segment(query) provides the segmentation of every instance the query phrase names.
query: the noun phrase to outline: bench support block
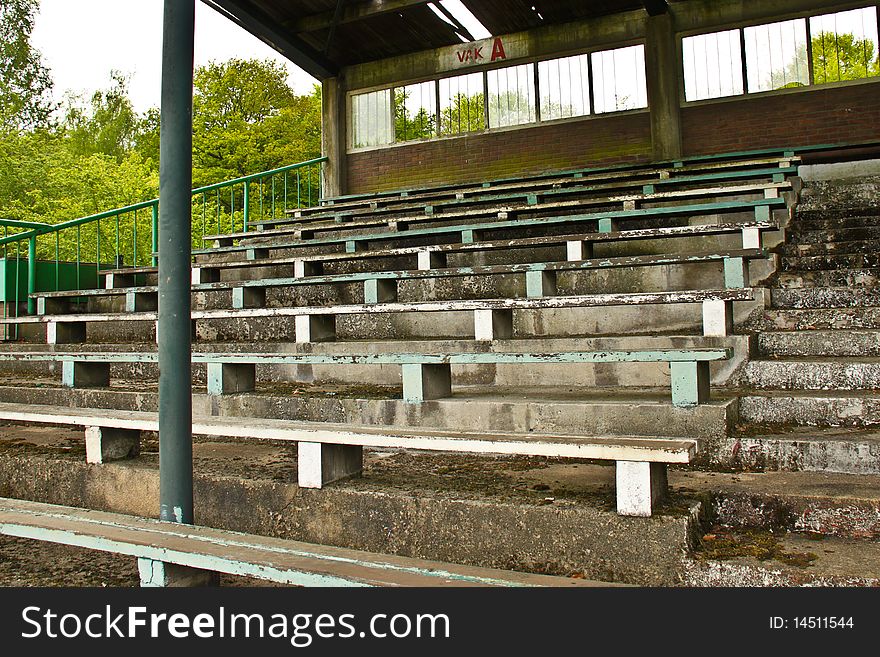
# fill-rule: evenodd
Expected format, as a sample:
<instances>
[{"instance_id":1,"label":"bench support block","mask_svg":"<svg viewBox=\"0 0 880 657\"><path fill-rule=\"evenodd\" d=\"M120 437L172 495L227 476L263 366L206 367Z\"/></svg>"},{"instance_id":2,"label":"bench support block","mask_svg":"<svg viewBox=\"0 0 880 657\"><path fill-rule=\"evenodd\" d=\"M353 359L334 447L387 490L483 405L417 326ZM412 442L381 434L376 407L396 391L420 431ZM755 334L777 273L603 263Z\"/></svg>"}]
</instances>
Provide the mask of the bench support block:
<instances>
[{"instance_id":1,"label":"bench support block","mask_svg":"<svg viewBox=\"0 0 880 657\"><path fill-rule=\"evenodd\" d=\"M250 261L261 260L266 259L270 257L270 248L250 248L246 250L246 259Z\"/></svg>"},{"instance_id":2,"label":"bench support block","mask_svg":"<svg viewBox=\"0 0 880 657\"><path fill-rule=\"evenodd\" d=\"M110 363L92 362L62 361L62 386L70 388L108 387L110 384Z\"/></svg>"},{"instance_id":3,"label":"bench support block","mask_svg":"<svg viewBox=\"0 0 880 657\"><path fill-rule=\"evenodd\" d=\"M742 249L758 249L763 248L762 239L762 234L760 228L750 227L747 226L742 229Z\"/></svg>"},{"instance_id":4,"label":"bench support block","mask_svg":"<svg viewBox=\"0 0 880 657\"><path fill-rule=\"evenodd\" d=\"M703 324L703 336L724 337L733 334L733 317L732 302L716 299L707 299L702 302Z\"/></svg>"},{"instance_id":5,"label":"bench support block","mask_svg":"<svg viewBox=\"0 0 880 657\"><path fill-rule=\"evenodd\" d=\"M567 261L571 262L585 260L593 258L593 243L579 240L566 241Z\"/></svg>"},{"instance_id":6,"label":"bench support block","mask_svg":"<svg viewBox=\"0 0 880 657\"><path fill-rule=\"evenodd\" d=\"M626 516L648 517L652 516L652 508L666 496L667 490L667 467L665 463L636 462L632 461L616 461L616 487L617 509L618 514Z\"/></svg>"},{"instance_id":7,"label":"bench support block","mask_svg":"<svg viewBox=\"0 0 880 657\"><path fill-rule=\"evenodd\" d=\"M505 310L479 309L474 311L475 339L479 341L490 341L502 339L510 339L513 335L513 310Z\"/></svg>"},{"instance_id":8,"label":"bench support block","mask_svg":"<svg viewBox=\"0 0 880 657\"><path fill-rule=\"evenodd\" d=\"M94 426L90 426L85 429L86 461L91 464L98 464L135 457L139 455L140 445L140 431L136 430Z\"/></svg>"},{"instance_id":9,"label":"bench support block","mask_svg":"<svg viewBox=\"0 0 880 657\"><path fill-rule=\"evenodd\" d=\"M219 585L219 576L217 572L193 568L146 558L138 558L138 568L141 587L191 587L214 586Z\"/></svg>"},{"instance_id":10,"label":"bench support block","mask_svg":"<svg viewBox=\"0 0 880 657\"><path fill-rule=\"evenodd\" d=\"M305 488L320 488L329 483L347 478L361 476L363 467L363 450L362 446L339 445L305 442L299 442L297 448L298 470L298 486Z\"/></svg>"},{"instance_id":11,"label":"bench support block","mask_svg":"<svg viewBox=\"0 0 880 657\"><path fill-rule=\"evenodd\" d=\"M64 344L81 343L86 341L86 322L47 322L47 344L53 345L58 344Z\"/></svg>"},{"instance_id":12,"label":"bench support block","mask_svg":"<svg viewBox=\"0 0 880 657\"><path fill-rule=\"evenodd\" d=\"M266 306L266 288L253 286L246 287L237 287L232 289L232 305L233 309L262 308Z\"/></svg>"},{"instance_id":13,"label":"bench support block","mask_svg":"<svg viewBox=\"0 0 880 657\"><path fill-rule=\"evenodd\" d=\"M364 303L369 304L376 304L397 301L398 297L397 281L393 279L369 279L364 281Z\"/></svg>"},{"instance_id":14,"label":"bench support block","mask_svg":"<svg viewBox=\"0 0 880 657\"><path fill-rule=\"evenodd\" d=\"M749 286L749 281L748 264L744 258L738 257L725 257L723 262L724 264L724 281L725 287L729 289L736 288L745 288Z\"/></svg>"},{"instance_id":15,"label":"bench support block","mask_svg":"<svg viewBox=\"0 0 880 657\"><path fill-rule=\"evenodd\" d=\"M451 367L447 364L403 364L402 368L403 400L408 403L420 403L427 400L447 397L451 396Z\"/></svg>"},{"instance_id":16,"label":"bench support block","mask_svg":"<svg viewBox=\"0 0 880 657\"><path fill-rule=\"evenodd\" d=\"M538 298L557 295L557 278L555 272L541 271L526 271L526 294L528 298Z\"/></svg>"},{"instance_id":17,"label":"bench support block","mask_svg":"<svg viewBox=\"0 0 880 657\"><path fill-rule=\"evenodd\" d=\"M156 311L158 308L158 292L127 292L125 296L125 312L133 313L135 312Z\"/></svg>"},{"instance_id":18,"label":"bench support block","mask_svg":"<svg viewBox=\"0 0 880 657\"><path fill-rule=\"evenodd\" d=\"M673 405L679 407L691 407L709 400L710 384L709 363L704 361L684 362L670 362L672 397Z\"/></svg>"},{"instance_id":19,"label":"bench support block","mask_svg":"<svg viewBox=\"0 0 880 657\"><path fill-rule=\"evenodd\" d=\"M196 285L207 283L214 283L220 281L220 269L211 267L196 266L191 269L191 284Z\"/></svg>"},{"instance_id":20,"label":"bench support block","mask_svg":"<svg viewBox=\"0 0 880 657\"><path fill-rule=\"evenodd\" d=\"M336 338L336 320L335 315L297 315L295 318L295 342L302 344L311 342L326 341L334 341Z\"/></svg>"},{"instance_id":21,"label":"bench support block","mask_svg":"<svg viewBox=\"0 0 880 657\"><path fill-rule=\"evenodd\" d=\"M294 278L301 278L314 275L319 275L323 274L323 263L319 261L296 260L294 263Z\"/></svg>"},{"instance_id":22,"label":"bench support block","mask_svg":"<svg viewBox=\"0 0 880 657\"><path fill-rule=\"evenodd\" d=\"M616 232L618 229L618 223L615 219L609 218L602 218L598 220L598 233L607 233Z\"/></svg>"},{"instance_id":23,"label":"bench support block","mask_svg":"<svg viewBox=\"0 0 880 657\"><path fill-rule=\"evenodd\" d=\"M417 255L418 261L417 265L419 270L428 270L447 267L447 260L446 253L433 251L420 251Z\"/></svg>"},{"instance_id":24,"label":"bench support block","mask_svg":"<svg viewBox=\"0 0 880 657\"><path fill-rule=\"evenodd\" d=\"M37 314L41 315L64 314L70 312L71 308L71 302L69 298L38 297L36 300L37 304Z\"/></svg>"},{"instance_id":25,"label":"bench support block","mask_svg":"<svg viewBox=\"0 0 880 657\"><path fill-rule=\"evenodd\" d=\"M246 363L207 363L207 391L209 395L220 395L244 392L252 392L255 388L255 365Z\"/></svg>"},{"instance_id":26,"label":"bench support block","mask_svg":"<svg viewBox=\"0 0 880 657\"><path fill-rule=\"evenodd\" d=\"M133 274L109 273L105 275L105 289L112 289L117 288L132 287L136 285L136 276Z\"/></svg>"}]
</instances>

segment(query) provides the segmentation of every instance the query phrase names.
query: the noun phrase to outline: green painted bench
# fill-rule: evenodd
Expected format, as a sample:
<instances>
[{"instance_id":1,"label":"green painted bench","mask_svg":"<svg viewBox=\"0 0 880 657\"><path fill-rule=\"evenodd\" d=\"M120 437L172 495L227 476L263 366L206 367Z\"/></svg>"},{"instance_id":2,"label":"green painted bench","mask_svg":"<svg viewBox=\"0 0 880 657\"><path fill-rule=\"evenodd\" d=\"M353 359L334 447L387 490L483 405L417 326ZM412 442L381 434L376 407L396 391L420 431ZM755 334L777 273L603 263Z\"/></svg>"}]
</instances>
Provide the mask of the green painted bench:
<instances>
[{"instance_id":1,"label":"green painted bench","mask_svg":"<svg viewBox=\"0 0 880 657\"><path fill-rule=\"evenodd\" d=\"M192 363L205 363L207 367L207 391L211 396L254 391L256 382L256 365L400 365L404 402L419 403L452 395L451 365L629 363L669 362L672 405L679 407L692 407L708 401L710 393L710 362L726 360L734 355L730 348L717 349L673 349L536 353L518 352L486 352L433 354L411 353L333 354L303 353L192 353ZM106 387L110 386L110 364L115 363L157 363L157 352L20 352L0 352L0 362L60 362L62 366L62 385L71 388Z\"/></svg>"},{"instance_id":2,"label":"green painted bench","mask_svg":"<svg viewBox=\"0 0 880 657\"><path fill-rule=\"evenodd\" d=\"M0 498L0 534L128 556L137 558L141 587L193 586L216 584L219 573L249 577L296 586L323 586L344 587L397 586L582 587L613 585L581 579L539 575L437 562L246 534L201 526L185 525L101 511L6 498ZM441 618L437 629L445 632Z\"/></svg>"}]
</instances>

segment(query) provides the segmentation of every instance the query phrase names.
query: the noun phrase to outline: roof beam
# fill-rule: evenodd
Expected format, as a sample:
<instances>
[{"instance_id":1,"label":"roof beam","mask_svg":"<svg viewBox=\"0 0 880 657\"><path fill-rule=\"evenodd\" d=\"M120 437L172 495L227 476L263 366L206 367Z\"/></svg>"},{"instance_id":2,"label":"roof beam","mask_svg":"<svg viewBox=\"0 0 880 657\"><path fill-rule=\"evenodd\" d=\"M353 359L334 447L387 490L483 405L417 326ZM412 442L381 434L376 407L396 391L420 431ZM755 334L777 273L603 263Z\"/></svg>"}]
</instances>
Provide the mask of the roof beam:
<instances>
[{"instance_id":1,"label":"roof beam","mask_svg":"<svg viewBox=\"0 0 880 657\"><path fill-rule=\"evenodd\" d=\"M347 6L336 24L342 24L354 22L377 16L402 10L414 6L426 4L432 0L368 0ZM288 27L297 33L304 33L318 31L330 28L334 22L334 11L305 16L297 20Z\"/></svg>"},{"instance_id":2,"label":"roof beam","mask_svg":"<svg viewBox=\"0 0 880 657\"><path fill-rule=\"evenodd\" d=\"M248 2L240 0L201 0L206 4L251 33L299 66L313 76L321 80L334 77L338 74L339 68L328 58L303 41L293 33L278 28L278 22Z\"/></svg>"},{"instance_id":3,"label":"roof beam","mask_svg":"<svg viewBox=\"0 0 880 657\"><path fill-rule=\"evenodd\" d=\"M643 4L645 9L650 16L656 16L664 14L670 9L666 0L643 0Z\"/></svg>"}]
</instances>

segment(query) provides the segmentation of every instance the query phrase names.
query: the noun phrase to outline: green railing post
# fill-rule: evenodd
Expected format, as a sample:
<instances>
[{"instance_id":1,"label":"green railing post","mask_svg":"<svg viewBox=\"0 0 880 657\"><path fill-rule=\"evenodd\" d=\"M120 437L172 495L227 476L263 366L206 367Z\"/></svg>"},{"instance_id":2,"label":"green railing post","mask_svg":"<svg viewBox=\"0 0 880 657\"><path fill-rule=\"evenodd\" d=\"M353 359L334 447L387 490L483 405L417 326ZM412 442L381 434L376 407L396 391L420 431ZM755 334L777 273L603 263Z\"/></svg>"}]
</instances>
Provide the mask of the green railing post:
<instances>
[{"instance_id":1,"label":"green railing post","mask_svg":"<svg viewBox=\"0 0 880 657\"><path fill-rule=\"evenodd\" d=\"M36 233L28 239L28 295L27 306L29 315L36 313L36 300L30 295L36 292L37 263L36 258Z\"/></svg>"},{"instance_id":2,"label":"green railing post","mask_svg":"<svg viewBox=\"0 0 880 657\"><path fill-rule=\"evenodd\" d=\"M151 242L152 266L157 266L158 262L157 254L158 252L158 230L159 226L158 215L158 203L154 203L152 206L152 220L151 229L152 235Z\"/></svg>"},{"instance_id":3,"label":"green railing post","mask_svg":"<svg viewBox=\"0 0 880 657\"><path fill-rule=\"evenodd\" d=\"M160 520L188 524L193 524L192 418L192 328L190 291L191 273L192 205L192 104L195 0L164 0L160 129L160 204L158 356L159 364L159 400Z\"/></svg>"},{"instance_id":4,"label":"green railing post","mask_svg":"<svg viewBox=\"0 0 880 657\"><path fill-rule=\"evenodd\" d=\"M244 185L243 206L243 232L247 232L248 228L249 218L250 192L250 185L248 181L245 181Z\"/></svg>"}]
</instances>

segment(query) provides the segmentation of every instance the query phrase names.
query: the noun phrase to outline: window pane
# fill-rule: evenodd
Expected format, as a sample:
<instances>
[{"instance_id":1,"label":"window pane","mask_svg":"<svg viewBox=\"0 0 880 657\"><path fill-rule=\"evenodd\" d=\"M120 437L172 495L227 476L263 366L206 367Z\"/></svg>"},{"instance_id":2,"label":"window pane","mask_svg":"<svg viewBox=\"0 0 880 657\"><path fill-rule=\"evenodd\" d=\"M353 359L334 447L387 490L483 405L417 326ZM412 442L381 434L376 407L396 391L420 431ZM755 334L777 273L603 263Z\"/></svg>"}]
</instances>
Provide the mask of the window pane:
<instances>
[{"instance_id":1,"label":"window pane","mask_svg":"<svg viewBox=\"0 0 880 657\"><path fill-rule=\"evenodd\" d=\"M802 19L745 28L744 33L749 92L765 91L774 89L809 85L809 73L807 63L807 50L806 21Z\"/></svg>"},{"instance_id":2,"label":"window pane","mask_svg":"<svg viewBox=\"0 0 880 657\"><path fill-rule=\"evenodd\" d=\"M474 131L483 130L486 126L484 100L483 77L480 73L440 79L440 135L451 135Z\"/></svg>"},{"instance_id":3,"label":"window pane","mask_svg":"<svg viewBox=\"0 0 880 657\"><path fill-rule=\"evenodd\" d=\"M390 88L378 91L352 96L351 102L352 108L352 146L355 148L382 145L391 143L392 139L390 98Z\"/></svg>"},{"instance_id":4,"label":"window pane","mask_svg":"<svg viewBox=\"0 0 880 657\"><path fill-rule=\"evenodd\" d=\"M875 7L860 9L810 18L810 23L813 75L816 84L877 76L880 72L878 64L878 48L877 12Z\"/></svg>"},{"instance_id":5,"label":"window pane","mask_svg":"<svg viewBox=\"0 0 880 657\"><path fill-rule=\"evenodd\" d=\"M565 58L543 61L538 64L541 116L542 120L549 120L590 114L589 89L589 59L587 54Z\"/></svg>"},{"instance_id":6,"label":"window pane","mask_svg":"<svg viewBox=\"0 0 880 657\"><path fill-rule=\"evenodd\" d=\"M395 140L399 142L430 138L436 136L436 83L432 81L407 86L394 89L395 121Z\"/></svg>"},{"instance_id":7,"label":"window pane","mask_svg":"<svg viewBox=\"0 0 880 657\"><path fill-rule=\"evenodd\" d=\"M683 63L685 83L685 96L688 101L742 94L744 89L742 75L742 58L739 29L682 38Z\"/></svg>"},{"instance_id":8,"label":"window pane","mask_svg":"<svg viewBox=\"0 0 880 657\"><path fill-rule=\"evenodd\" d=\"M592 53L591 57L594 86L595 113L618 111L647 107L647 96L645 74L644 45L630 47Z\"/></svg>"},{"instance_id":9,"label":"window pane","mask_svg":"<svg viewBox=\"0 0 880 657\"><path fill-rule=\"evenodd\" d=\"M530 123L536 120L534 88L534 64L528 64L497 69L488 72L487 77L488 85L489 127L502 127Z\"/></svg>"}]
</instances>

